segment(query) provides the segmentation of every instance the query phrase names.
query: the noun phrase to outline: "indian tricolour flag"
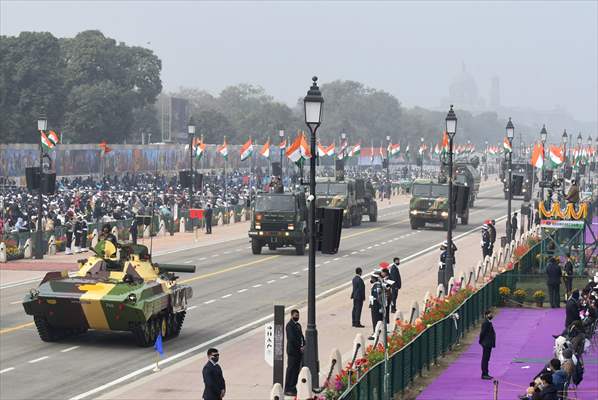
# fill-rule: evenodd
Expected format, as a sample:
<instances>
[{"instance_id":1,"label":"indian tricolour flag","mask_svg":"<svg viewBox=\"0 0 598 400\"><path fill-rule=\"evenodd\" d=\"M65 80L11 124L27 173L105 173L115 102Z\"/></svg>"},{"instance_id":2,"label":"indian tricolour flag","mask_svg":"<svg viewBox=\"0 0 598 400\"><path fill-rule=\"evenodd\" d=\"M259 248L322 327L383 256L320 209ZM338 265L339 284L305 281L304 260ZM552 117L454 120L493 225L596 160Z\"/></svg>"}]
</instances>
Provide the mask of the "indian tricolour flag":
<instances>
[{"instance_id":1,"label":"indian tricolour flag","mask_svg":"<svg viewBox=\"0 0 598 400\"><path fill-rule=\"evenodd\" d=\"M195 152L195 158L199 161L202 157L205 151L206 147L206 145L199 137L195 143L195 148L194 146Z\"/></svg>"},{"instance_id":2,"label":"indian tricolour flag","mask_svg":"<svg viewBox=\"0 0 598 400\"><path fill-rule=\"evenodd\" d=\"M311 153L308 145L304 135L302 134L298 136L287 150L286 153L287 157L292 161L296 163L302 160L307 158L311 158Z\"/></svg>"},{"instance_id":3,"label":"indian tricolour flag","mask_svg":"<svg viewBox=\"0 0 598 400\"><path fill-rule=\"evenodd\" d=\"M327 156L333 157L335 154L335 144L333 143L329 145L329 146L324 149Z\"/></svg>"},{"instance_id":4,"label":"indian tricolour flag","mask_svg":"<svg viewBox=\"0 0 598 400\"><path fill-rule=\"evenodd\" d=\"M350 150L349 155L351 157L355 156L359 156L360 155L361 147L361 143L358 143Z\"/></svg>"},{"instance_id":5,"label":"indian tricolour flag","mask_svg":"<svg viewBox=\"0 0 598 400\"><path fill-rule=\"evenodd\" d=\"M538 169L542 169L543 168L544 160L543 149L542 145L537 143L536 145L535 143L532 153L531 162L532 166Z\"/></svg>"},{"instance_id":6,"label":"indian tricolour flag","mask_svg":"<svg viewBox=\"0 0 598 400\"><path fill-rule=\"evenodd\" d=\"M253 147L251 138L241 147L240 152L240 157L241 161L243 161L250 157L253 152Z\"/></svg>"},{"instance_id":7,"label":"indian tricolour flag","mask_svg":"<svg viewBox=\"0 0 598 400\"><path fill-rule=\"evenodd\" d=\"M503 141L503 148L505 153L511 153L512 151L512 147L510 142L508 138L506 136Z\"/></svg>"},{"instance_id":8,"label":"indian tricolour flag","mask_svg":"<svg viewBox=\"0 0 598 400\"><path fill-rule=\"evenodd\" d=\"M226 140L226 138L224 138L223 144L217 147L217 152L226 159L227 159L228 155L228 148Z\"/></svg>"},{"instance_id":9,"label":"indian tricolour flag","mask_svg":"<svg viewBox=\"0 0 598 400\"><path fill-rule=\"evenodd\" d=\"M395 156L399 154L400 152L400 144L390 144L389 147L390 148L389 152L391 156Z\"/></svg>"},{"instance_id":10,"label":"indian tricolour flag","mask_svg":"<svg viewBox=\"0 0 598 400\"><path fill-rule=\"evenodd\" d=\"M44 131L40 131L41 138L41 143L44 149L47 151L53 150L56 145L58 144L59 140L58 135L53 131L49 131L47 135Z\"/></svg>"},{"instance_id":11,"label":"indian tricolour flag","mask_svg":"<svg viewBox=\"0 0 598 400\"><path fill-rule=\"evenodd\" d=\"M551 145L550 147L549 154L549 158L553 168L562 165L564 162L564 156L561 147L555 145Z\"/></svg>"},{"instance_id":12,"label":"indian tricolour flag","mask_svg":"<svg viewBox=\"0 0 598 400\"><path fill-rule=\"evenodd\" d=\"M267 142L263 145L260 151L260 155L266 158L269 158L270 154L270 139L268 138Z\"/></svg>"}]
</instances>

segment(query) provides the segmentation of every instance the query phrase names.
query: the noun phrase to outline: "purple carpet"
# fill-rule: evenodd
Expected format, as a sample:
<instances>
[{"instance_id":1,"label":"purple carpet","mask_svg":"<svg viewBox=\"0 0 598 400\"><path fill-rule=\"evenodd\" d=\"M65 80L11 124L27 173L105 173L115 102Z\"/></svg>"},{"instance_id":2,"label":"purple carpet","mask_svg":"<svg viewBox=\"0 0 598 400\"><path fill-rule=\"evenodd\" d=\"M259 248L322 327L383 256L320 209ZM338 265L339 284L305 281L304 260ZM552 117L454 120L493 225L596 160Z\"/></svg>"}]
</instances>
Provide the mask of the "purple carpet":
<instances>
[{"instance_id":1,"label":"purple carpet","mask_svg":"<svg viewBox=\"0 0 598 400\"><path fill-rule=\"evenodd\" d=\"M517 399L517 395L523 394L532 379L552 356L554 340L551 335L563 331L565 314L565 309L530 309L504 308L499 311L493 320L497 338L497 346L493 350L489 367L491 375L499 381L498 398L506 400ZM422 400L452 399L467 400L493 399L493 381L481 380L481 361L482 349L476 340L469 348L420 394L417 399ZM583 381L578 389L577 398L581 400L598 399L598 352L585 354L586 367Z\"/></svg>"}]
</instances>

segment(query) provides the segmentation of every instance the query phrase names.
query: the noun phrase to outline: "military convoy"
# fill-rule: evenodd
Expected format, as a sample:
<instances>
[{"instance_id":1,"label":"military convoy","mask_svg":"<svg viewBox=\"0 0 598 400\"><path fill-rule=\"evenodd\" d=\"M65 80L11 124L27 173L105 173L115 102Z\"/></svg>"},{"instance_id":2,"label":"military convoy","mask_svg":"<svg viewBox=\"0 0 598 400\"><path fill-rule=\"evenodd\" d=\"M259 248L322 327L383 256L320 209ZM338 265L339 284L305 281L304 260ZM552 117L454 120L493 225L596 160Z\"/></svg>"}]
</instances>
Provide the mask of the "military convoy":
<instances>
[{"instance_id":1,"label":"military convoy","mask_svg":"<svg viewBox=\"0 0 598 400\"><path fill-rule=\"evenodd\" d=\"M176 283L178 278L174 273L183 272L195 272L195 265L181 265L154 264L146 246L127 244L121 246L119 259L114 243L101 240L93 250L95 255L79 261L79 269L72 278L65 272L48 272L37 288L30 290L22 302L26 313L33 316L39 336L43 341L52 342L74 335L84 333L89 329L108 331L129 331L134 334L137 344L144 347L153 345L159 333L166 340L178 336L185 318L188 301L192 296L192 287Z\"/></svg>"},{"instance_id":2,"label":"military convoy","mask_svg":"<svg viewBox=\"0 0 598 400\"><path fill-rule=\"evenodd\" d=\"M531 199L533 191L533 185L535 180L533 167L530 163L523 160L515 160L511 162L512 168L512 197L519 196L523 197L524 201L529 202ZM507 163L501 164L504 169L501 175L501 179L503 183L503 190L505 199L509 199L509 182L508 184L509 175L507 169Z\"/></svg>"},{"instance_id":3,"label":"military convoy","mask_svg":"<svg viewBox=\"0 0 598 400\"><path fill-rule=\"evenodd\" d=\"M431 179L418 179L414 181L411 190L411 196L409 210L410 223L411 229L417 229L423 227L428 223L442 224L444 229L448 231L449 225L449 186L445 183L439 183ZM455 183L453 186L457 206L455 210L452 226L456 226L458 217L463 225L467 225L469 217L469 192L470 188L460 183Z\"/></svg>"},{"instance_id":4,"label":"military convoy","mask_svg":"<svg viewBox=\"0 0 598 400\"><path fill-rule=\"evenodd\" d=\"M361 179L348 179L338 180L334 178L316 178L316 207L330 207L343 209L343 227L348 228L360 225L364 214L368 216L369 220L373 222L377 221L377 204L375 200L375 191L371 183Z\"/></svg>"},{"instance_id":5,"label":"military convoy","mask_svg":"<svg viewBox=\"0 0 598 400\"><path fill-rule=\"evenodd\" d=\"M455 165L455 178L454 183L459 184L470 187L469 194L469 207L473 207L478 194L481 181L481 174L474 165L468 162L456 162Z\"/></svg>"},{"instance_id":6,"label":"military convoy","mask_svg":"<svg viewBox=\"0 0 598 400\"><path fill-rule=\"evenodd\" d=\"M261 254L262 247L267 245L270 250L275 250L280 247L295 247L296 255L303 255L308 242L307 233L307 206L304 192L298 191L297 192L275 193L257 193L251 204L251 218L250 229L248 233L251 240L252 254Z\"/></svg>"}]
</instances>

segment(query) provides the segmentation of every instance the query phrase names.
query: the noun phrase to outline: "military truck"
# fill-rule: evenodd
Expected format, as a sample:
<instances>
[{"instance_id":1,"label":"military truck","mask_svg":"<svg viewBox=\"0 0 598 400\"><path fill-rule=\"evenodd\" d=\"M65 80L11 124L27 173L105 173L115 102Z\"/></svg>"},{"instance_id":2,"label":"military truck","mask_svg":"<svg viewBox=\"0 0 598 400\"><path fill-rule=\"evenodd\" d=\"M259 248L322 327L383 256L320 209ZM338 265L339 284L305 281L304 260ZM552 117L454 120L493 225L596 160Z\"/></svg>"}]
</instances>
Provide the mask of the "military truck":
<instances>
[{"instance_id":1,"label":"military truck","mask_svg":"<svg viewBox=\"0 0 598 400\"><path fill-rule=\"evenodd\" d=\"M308 242L307 233L307 209L305 193L299 192L271 193L258 193L251 203L251 222L248 234L251 240L252 254L261 254L262 247L266 245L273 251L281 247L295 247L296 255L303 255Z\"/></svg>"},{"instance_id":2,"label":"military truck","mask_svg":"<svg viewBox=\"0 0 598 400\"><path fill-rule=\"evenodd\" d=\"M22 302L26 314L33 316L34 322L41 340L48 342L57 341L70 336L85 333L89 329L108 331L129 331L133 333L138 345L144 347L153 345L159 333L166 340L179 336L186 313L187 305L193 293L190 286L177 283L177 277L173 272L195 272L195 265L154 264L146 246L125 244L120 246L120 258L117 258L116 246L110 241L100 241L96 247L91 249L96 254L79 262L79 270L71 278L66 271L48 272L44 277L38 287L30 290Z\"/></svg>"},{"instance_id":3,"label":"military truck","mask_svg":"<svg viewBox=\"0 0 598 400\"><path fill-rule=\"evenodd\" d=\"M355 179L356 199L358 204L361 208L361 212L362 216L367 214L370 222L377 222L378 211L376 199L376 192L371 182L361 178Z\"/></svg>"},{"instance_id":4,"label":"military truck","mask_svg":"<svg viewBox=\"0 0 598 400\"><path fill-rule=\"evenodd\" d=\"M356 226L361 224L364 208L364 204L358 202L355 181L349 179L338 181L334 178L327 178L321 177L316 179L316 208L324 207L343 208L343 228L349 228L352 226Z\"/></svg>"},{"instance_id":5,"label":"military truck","mask_svg":"<svg viewBox=\"0 0 598 400\"><path fill-rule=\"evenodd\" d=\"M443 224L444 229L448 231L449 223L449 216L448 199L449 189L448 184L440 183L430 179L416 179L413 184L411 189L410 212L409 211L411 229L417 229L424 226L429 223ZM455 199L459 198L458 203L451 226L455 227L457 222L458 217L463 225L467 225L469 216L469 202L467 201L469 194L469 188L456 182L453 186Z\"/></svg>"},{"instance_id":6,"label":"military truck","mask_svg":"<svg viewBox=\"0 0 598 400\"><path fill-rule=\"evenodd\" d=\"M481 180L481 174L473 164L469 162L456 162L455 165L455 176L454 183L461 184L470 187L471 189L469 192L469 207L473 207L478 194Z\"/></svg>"},{"instance_id":7,"label":"military truck","mask_svg":"<svg viewBox=\"0 0 598 400\"><path fill-rule=\"evenodd\" d=\"M532 184L536 182L532 165L528 162L523 160L512 161L512 197L518 196L523 197L524 201L529 202L531 199L533 192L533 188ZM505 199L509 199L509 182L508 184L509 176L507 169L508 163L505 163L504 177L502 178L503 184L503 190Z\"/></svg>"}]
</instances>

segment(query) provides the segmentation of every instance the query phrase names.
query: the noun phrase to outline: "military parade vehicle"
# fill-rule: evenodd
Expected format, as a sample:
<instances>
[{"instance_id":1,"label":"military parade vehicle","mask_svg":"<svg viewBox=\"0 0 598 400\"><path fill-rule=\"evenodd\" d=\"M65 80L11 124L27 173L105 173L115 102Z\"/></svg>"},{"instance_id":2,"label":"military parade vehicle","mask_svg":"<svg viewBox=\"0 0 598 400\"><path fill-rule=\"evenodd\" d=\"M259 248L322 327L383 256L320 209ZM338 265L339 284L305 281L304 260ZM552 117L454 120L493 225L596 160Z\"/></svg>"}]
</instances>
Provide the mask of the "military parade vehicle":
<instances>
[{"instance_id":1,"label":"military parade vehicle","mask_svg":"<svg viewBox=\"0 0 598 400\"><path fill-rule=\"evenodd\" d=\"M477 168L479 165L479 159L475 156L467 160L459 160L454 164L455 172L455 177L454 182L460 184L470 187L469 196L469 207L473 207L478 194L481 181L481 175Z\"/></svg>"},{"instance_id":2,"label":"military parade vehicle","mask_svg":"<svg viewBox=\"0 0 598 400\"><path fill-rule=\"evenodd\" d=\"M273 193L258 193L251 203L251 222L248 234L251 239L252 254L261 254L262 248L266 244L270 250L275 250L280 247L295 247L296 255L303 255L308 242L307 235L307 209L305 193L299 192Z\"/></svg>"},{"instance_id":3,"label":"military parade vehicle","mask_svg":"<svg viewBox=\"0 0 598 400\"><path fill-rule=\"evenodd\" d=\"M411 189L410 210L409 214L411 229L417 229L424 226L428 223L443 224L444 229L448 230L449 224L449 217L448 198L449 188L447 183L439 183L430 179L416 179L413 184ZM453 186L456 203L456 210L454 214L453 226L455 226L458 217L463 225L468 224L469 212L469 188L462 184L456 182Z\"/></svg>"},{"instance_id":4,"label":"military parade vehicle","mask_svg":"<svg viewBox=\"0 0 598 400\"><path fill-rule=\"evenodd\" d=\"M356 197L357 202L362 209L361 214L369 216L369 222L376 222L377 220L378 211L376 199L376 191L371 182L360 178L355 179Z\"/></svg>"},{"instance_id":5,"label":"military parade vehicle","mask_svg":"<svg viewBox=\"0 0 598 400\"><path fill-rule=\"evenodd\" d=\"M48 342L56 341L69 336L84 333L89 329L108 331L129 331L134 334L137 344L144 347L153 345L159 333L166 340L178 336L185 318L188 301L192 296L192 288L187 285L177 284L177 272L195 272L195 265L154 264L146 246L127 244L121 246L118 259L116 246L110 241L100 241L92 251L96 254L86 259L79 260L79 269L71 278L66 271L47 273L37 288L31 289L22 302L26 313L33 316L38 333L42 340Z\"/></svg>"},{"instance_id":6,"label":"military parade vehicle","mask_svg":"<svg viewBox=\"0 0 598 400\"><path fill-rule=\"evenodd\" d=\"M354 180L338 180L334 178L326 177L316 178L316 208L322 207L339 208L343 209L343 227L348 228L352 226L356 226L361 224L364 208L365 200L357 196L356 184ZM377 207L376 209L376 218L377 216Z\"/></svg>"},{"instance_id":7,"label":"military parade vehicle","mask_svg":"<svg viewBox=\"0 0 598 400\"><path fill-rule=\"evenodd\" d=\"M520 160L513 160L511 164L512 166L512 197L518 196L523 197L524 201L529 202L532 196L533 188L532 184L536 182L532 165L527 161L518 159ZM507 170L508 166L508 163L504 163L504 170L502 175L503 189L505 199L508 199L509 195L509 175Z\"/></svg>"}]
</instances>

